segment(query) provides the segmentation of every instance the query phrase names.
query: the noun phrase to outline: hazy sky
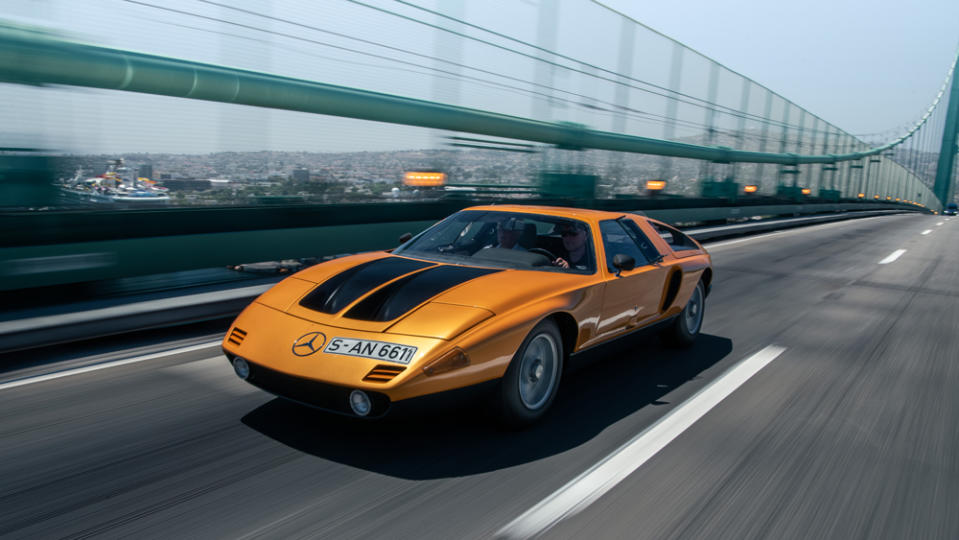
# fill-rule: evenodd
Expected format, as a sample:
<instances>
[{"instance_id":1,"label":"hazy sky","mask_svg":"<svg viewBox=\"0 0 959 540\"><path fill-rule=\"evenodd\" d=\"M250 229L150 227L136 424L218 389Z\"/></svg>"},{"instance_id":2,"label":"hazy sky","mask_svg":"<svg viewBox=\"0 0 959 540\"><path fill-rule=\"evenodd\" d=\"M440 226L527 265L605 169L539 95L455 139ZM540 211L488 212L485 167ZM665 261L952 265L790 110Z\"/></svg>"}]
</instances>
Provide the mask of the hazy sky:
<instances>
[{"instance_id":1,"label":"hazy sky","mask_svg":"<svg viewBox=\"0 0 959 540\"><path fill-rule=\"evenodd\" d=\"M2 0L0 17L52 28L86 42L457 104L514 115L580 122L597 129L618 129L615 117L602 111L619 98L611 81L590 79L595 68L579 66L549 74L534 61L536 51L486 34L481 35L501 48L456 39L420 24L382 13L379 8L449 27L456 24L392 0L274 0L222 0L222 4L197 0ZM767 87L822 118L854 134L887 133L891 139L920 117L935 95L959 45L959 0L928 0L911 4L886 0L809 0L799 3L764 0L674 1L607 0L607 4ZM376 150L434 146L442 142L436 132L375 123L172 98L86 89L41 89L0 84L0 136L9 145L37 145L75 152L198 152L259 149L325 151ZM416 0L420 4L532 43L552 40L556 50L604 69L617 70L620 25L618 17L585 0L555 0L560 7L552 28L536 27L544 0L479 0L462 4L447 0ZM666 86L671 43L647 31L636 43L633 75ZM686 56L682 91L704 97L709 64ZM668 112L665 102L652 93L631 89L629 105L656 115ZM625 125L626 132L657 137L664 131L662 122L636 116ZM554 106L545 113L525 80L553 87ZM741 84L731 77L721 80L718 100L736 107ZM681 106L676 114L690 122L702 122L703 110ZM525 56L504 52L504 47L525 50ZM403 49L400 53L372 42ZM753 97L752 113L761 100Z\"/></svg>"},{"instance_id":2,"label":"hazy sky","mask_svg":"<svg viewBox=\"0 0 959 540\"><path fill-rule=\"evenodd\" d=\"M678 0L673 3L643 0L609 0L604 3L665 34L768 87L853 134L875 133L910 125L919 118L935 97L959 46L959 0L804 0L800 2L777 0Z\"/></svg>"}]
</instances>

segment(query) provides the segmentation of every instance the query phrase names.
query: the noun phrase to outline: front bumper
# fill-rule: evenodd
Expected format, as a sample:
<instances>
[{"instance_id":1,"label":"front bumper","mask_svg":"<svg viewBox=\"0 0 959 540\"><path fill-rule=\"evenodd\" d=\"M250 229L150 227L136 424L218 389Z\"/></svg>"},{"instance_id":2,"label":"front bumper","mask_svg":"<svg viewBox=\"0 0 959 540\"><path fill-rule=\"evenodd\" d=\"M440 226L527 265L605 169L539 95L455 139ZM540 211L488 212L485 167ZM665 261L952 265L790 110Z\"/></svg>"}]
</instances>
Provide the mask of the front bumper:
<instances>
[{"instance_id":1,"label":"front bumper","mask_svg":"<svg viewBox=\"0 0 959 540\"><path fill-rule=\"evenodd\" d=\"M368 419L376 419L395 414L414 416L421 416L433 411L450 409L466 403L487 397L498 385L499 378L472 385L394 402L384 393L368 390L364 390L369 397L372 405L370 413L362 417L354 413L349 404L349 397L354 388L331 384L290 375L247 361L251 372L245 381L275 396L313 408L350 417ZM228 360L232 362L236 356L225 351Z\"/></svg>"},{"instance_id":2,"label":"front bumper","mask_svg":"<svg viewBox=\"0 0 959 540\"><path fill-rule=\"evenodd\" d=\"M352 410L349 404L349 397L354 388L346 387L297 377L274 370L247 360L250 369L246 382L274 395L312 407L344 415L357 416ZM382 393L368 390L364 390L369 397L372 405L370 413L363 418L374 418L381 417L389 411L391 404L389 397ZM226 353L231 364L236 355Z\"/></svg>"},{"instance_id":3,"label":"front bumper","mask_svg":"<svg viewBox=\"0 0 959 540\"><path fill-rule=\"evenodd\" d=\"M237 319L223 343L224 352L230 357L239 355L252 364L293 377L320 382L338 387L346 387L390 395L395 399L407 397L401 388L422 378L422 365L445 351L452 345L439 339L416 336L387 335L324 325L301 319L254 302ZM323 352L323 346L338 337L351 339L372 340L416 347L416 354L405 363L392 362L388 359L376 359ZM314 351L297 355L292 348L301 337L316 334ZM377 375L385 371L388 376Z\"/></svg>"}]
</instances>

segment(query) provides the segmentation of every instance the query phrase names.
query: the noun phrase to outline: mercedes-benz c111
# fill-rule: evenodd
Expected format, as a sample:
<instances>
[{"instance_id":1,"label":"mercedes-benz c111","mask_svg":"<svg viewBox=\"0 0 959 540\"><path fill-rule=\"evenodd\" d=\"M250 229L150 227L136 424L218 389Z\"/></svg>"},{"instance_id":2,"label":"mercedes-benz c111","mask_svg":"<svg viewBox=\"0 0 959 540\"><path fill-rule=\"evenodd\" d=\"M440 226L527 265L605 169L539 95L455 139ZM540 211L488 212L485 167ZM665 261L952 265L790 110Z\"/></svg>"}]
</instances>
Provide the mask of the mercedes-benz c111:
<instances>
[{"instance_id":1,"label":"mercedes-benz c111","mask_svg":"<svg viewBox=\"0 0 959 540\"><path fill-rule=\"evenodd\" d=\"M238 376L268 392L307 405L357 417L379 418L399 404L480 385L493 388L493 403L504 423L520 427L542 418L554 400L572 354L652 326L670 343L679 346L692 344L701 328L712 279L711 257L697 241L665 223L630 213L516 205L470 207L448 217L390 251L368 252L331 260L291 275L260 296L239 315L224 338L223 349Z\"/></svg>"}]
</instances>

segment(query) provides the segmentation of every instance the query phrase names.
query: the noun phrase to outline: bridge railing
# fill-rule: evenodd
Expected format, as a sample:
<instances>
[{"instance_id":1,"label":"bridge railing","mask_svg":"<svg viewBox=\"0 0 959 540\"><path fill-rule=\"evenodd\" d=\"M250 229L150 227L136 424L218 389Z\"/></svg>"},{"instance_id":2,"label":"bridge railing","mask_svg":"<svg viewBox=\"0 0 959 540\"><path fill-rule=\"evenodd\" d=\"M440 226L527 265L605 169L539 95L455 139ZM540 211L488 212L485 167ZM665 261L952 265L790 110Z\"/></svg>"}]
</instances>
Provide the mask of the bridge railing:
<instances>
[{"instance_id":1,"label":"bridge railing","mask_svg":"<svg viewBox=\"0 0 959 540\"><path fill-rule=\"evenodd\" d=\"M757 185L760 193L779 194L784 186L826 196L892 197L932 204L933 198L918 177L919 167L904 168L889 151L914 133L871 147L783 97L691 49L596 2L540 2L536 7L501 1L468 14L465 7L431 10L406 1L387 4L357 0L324 11L321 21L284 12L283 5L256 12L226 5L184 11L146 2L130 3L123 15L132 22L162 15L173 18L160 23L192 29L179 40L151 41L151 49L183 54L183 41L219 45L220 59L241 66L233 67L79 43L45 32L9 24L0 28L0 79L30 85L69 85L318 114L425 128L413 137L422 142L431 130L537 143L546 169L565 159L588 163L614 191L631 191L649 179L667 180L666 192L690 194L690 179L707 186L725 180ZM593 159L571 158L564 153L593 149ZM193 47L189 55L209 59L211 47ZM156 31L141 24L137 37ZM479 147L510 144L490 139ZM635 161L625 154L659 157Z\"/></svg>"},{"instance_id":2,"label":"bridge railing","mask_svg":"<svg viewBox=\"0 0 959 540\"><path fill-rule=\"evenodd\" d=\"M68 87L94 89L106 99L121 96L149 96L159 115L187 104L229 104L232 112L276 110L302 118L347 118L374 131L392 124L446 149L524 152L528 157L521 167L541 175L556 171L597 177L597 189L574 204L604 205L596 196L625 196L634 200L649 180L666 181L665 196L712 196L711 208L728 206L745 184L756 184L758 196L778 197L785 213L800 198L819 198L821 203L937 205L914 154L904 157L892 154L929 119L927 114L908 135L872 147L762 86L620 14L595 3L542 1L532 11L521 3L500 2L496 21L480 21L462 13L431 11L404 1L385 6L356 0L348 12L327 14L323 26L281 12L241 14L269 25L241 23L240 9L222 4L217 12L182 12L141 1L129 20L143 21L148 13L166 13L165 26L185 26L180 16L198 24L199 36L220 35L221 61L240 67L215 64L199 46L189 53L200 60L173 59L174 49L146 52L82 43L46 31L0 23L0 80L16 84L18 94ZM207 265L297 256L313 243L312 255L387 246L401 229L416 229L440 218L418 203L407 220L379 221L370 210L358 214L364 222L316 222L294 226L245 228L250 209L183 209L155 211L139 222L126 211L90 213L102 226L83 226L84 212L58 211L7 212L0 257L4 264L4 287L57 283ZM206 216L199 221L229 223L238 230L181 229L199 213ZM180 133L199 146L206 126L192 117ZM563 42L556 36L582 34L587 27L608 29L588 41ZM537 30L526 36L502 26L525 17ZM292 210L266 207L262 214L274 220ZM153 233L130 237L119 231L143 228ZM264 50L289 56L263 62ZM106 114L100 114L92 128L107 127ZM98 131L129 130L128 121ZM312 216L334 211L320 204ZM501 180L489 172L477 181ZM395 75L400 70L414 70L413 77ZM337 24L339 15L354 25ZM235 125L221 118L221 128Z\"/></svg>"},{"instance_id":3,"label":"bridge railing","mask_svg":"<svg viewBox=\"0 0 959 540\"><path fill-rule=\"evenodd\" d=\"M407 232L415 234L444 217L471 204L489 201L452 200L421 203L395 204L308 205L206 208L183 210L167 209L129 210L106 213L90 212L2 212L0 221L0 291L258 262L298 258L309 258L390 248L398 245L398 237ZM819 201L799 204L785 199L763 198L750 201L726 202L713 199L634 200L598 200L584 201L537 199L530 203L572 205L615 211L640 211L651 217L674 223L723 223L754 218L886 209L916 212L914 205L853 201L836 203Z\"/></svg>"}]
</instances>

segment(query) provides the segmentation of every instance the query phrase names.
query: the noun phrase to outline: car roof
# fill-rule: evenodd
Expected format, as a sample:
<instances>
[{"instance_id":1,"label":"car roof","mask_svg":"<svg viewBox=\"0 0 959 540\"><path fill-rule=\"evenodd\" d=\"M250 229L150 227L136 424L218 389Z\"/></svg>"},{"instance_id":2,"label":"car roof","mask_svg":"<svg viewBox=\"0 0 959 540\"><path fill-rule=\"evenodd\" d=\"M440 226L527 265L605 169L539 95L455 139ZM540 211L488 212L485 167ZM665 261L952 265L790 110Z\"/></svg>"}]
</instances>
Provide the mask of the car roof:
<instances>
[{"instance_id":1,"label":"car roof","mask_svg":"<svg viewBox=\"0 0 959 540\"><path fill-rule=\"evenodd\" d=\"M502 212L510 212L543 215L576 219L590 221L596 221L606 219L614 219L630 212L613 212L598 210L572 208L566 207L532 205L507 204L503 205L493 205L475 206L462 209L465 210L471 210Z\"/></svg>"}]
</instances>

